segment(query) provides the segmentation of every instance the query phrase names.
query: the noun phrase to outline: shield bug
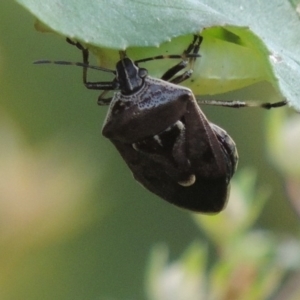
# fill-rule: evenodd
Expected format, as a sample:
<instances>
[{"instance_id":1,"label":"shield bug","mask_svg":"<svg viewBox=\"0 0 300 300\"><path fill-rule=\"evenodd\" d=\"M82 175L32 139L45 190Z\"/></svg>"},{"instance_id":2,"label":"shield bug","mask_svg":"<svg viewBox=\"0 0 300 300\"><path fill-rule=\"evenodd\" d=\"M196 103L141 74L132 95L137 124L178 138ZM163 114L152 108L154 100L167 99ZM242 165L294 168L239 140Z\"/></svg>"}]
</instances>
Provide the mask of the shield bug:
<instances>
[{"instance_id":1,"label":"shield bug","mask_svg":"<svg viewBox=\"0 0 300 300\"><path fill-rule=\"evenodd\" d=\"M181 55L157 56L134 61L127 57L124 51L120 51L120 59L117 63L115 70L89 65L89 51L79 44L67 39L68 42L76 46L82 51L83 63L74 63L63 61L54 61L42 60L35 63L51 63L69 65L75 65L83 67L83 83L88 89L103 90L98 99L98 105L110 105L102 130L102 134L111 140L133 173L136 180L149 190L174 205L197 212L210 213L217 213L224 208L229 192L229 182L236 169L238 158L235 143L225 131L216 125L208 121L197 103L237 108L253 106L258 106L268 109L288 104L286 100L275 103L249 103L238 101L196 100L191 90L178 85L192 75L194 62L197 58L202 40L201 36L195 35L193 41ZM145 68L140 68L139 64L151 60L165 58L175 58L183 60L165 72L161 79L149 77ZM87 82L87 68L94 69L114 74L114 80L107 82ZM108 91L115 91L113 98L103 98ZM177 75L188 66L189 70Z\"/></svg>"},{"instance_id":2,"label":"shield bug","mask_svg":"<svg viewBox=\"0 0 300 300\"><path fill-rule=\"evenodd\" d=\"M209 122L200 108L191 90L178 85L192 75L194 62L197 59L202 37L195 34L193 41L181 55L158 56L134 61L127 57L124 51L120 51L120 57L115 70L89 66L89 51L80 44L68 40L68 42L76 46L82 51L83 63L75 63L83 68L83 83L88 89L103 90L98 99L98 104L102 105L109 104L107 116L101 133L113 143L131 170L135 179L147 189L170 203L189 210L205 213L218 213L224 208L229 192L229 183L236 169L238 158L235 143L225 131L216 125ZM140 68L138 64L151 60L164 58L179 58L180 62L165 72L161 79L148 76L146 68ZM116 76L109 82L87 82L87 68L93 68L112 73ZM111 90L115 92L112 98L105 99L104 95ZM68 62L53 62L60 64L73 64ZM40 61L36 63L48 63L51 61Z\"/></svg>"}]
</instances>

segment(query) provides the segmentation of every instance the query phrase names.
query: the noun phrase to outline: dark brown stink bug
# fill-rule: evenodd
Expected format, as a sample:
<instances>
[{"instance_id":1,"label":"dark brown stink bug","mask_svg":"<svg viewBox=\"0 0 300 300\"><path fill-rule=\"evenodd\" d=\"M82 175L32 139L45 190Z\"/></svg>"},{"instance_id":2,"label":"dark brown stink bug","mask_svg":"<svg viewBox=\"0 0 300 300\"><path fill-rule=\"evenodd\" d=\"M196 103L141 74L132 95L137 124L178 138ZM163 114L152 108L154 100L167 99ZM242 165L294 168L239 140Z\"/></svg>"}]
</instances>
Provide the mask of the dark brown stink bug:
<instances>
[{"instance_id":1,"label":"dark brown stink bug","mask_svg":"<svg viewBox=\"0 0 300 300\"><path fill-rule=\"evenodd\" d=\"M127 57L125 52L120 51L120 59L116 65L116 70L90 66L88 60L89 52L79 44L68 40L82 51L83 57L83 63L75 63L83 68L83 83L89 89L103 90L98 101L99 105L110 104L109 109L101 133L113 143L131 170L135 179L147 189L170 203L189 210L205 213L218 213L225 207L229 192L229 182L236 169L238 158L235 143L223 129L209 122L200 108L191 90L177 84L191 77L195 60L197 59L202 37L195 35L192 42L182 55L158 56L134 61ZM163 58L180 58L180 62L165 72L161 79L148 76L146 69L140 68L139 64L150 60ZM113 73L116 77L110 82L87 82L87 67ZM110 90L116 90L112 98L104 99L103 96ZM183 71L188 66L188 70L178 76L178 72ZM75 64L66 62L53 62L60 64ZM51 61L39 61L36 63L48 63Z\"/></svg>"}]
</instances>

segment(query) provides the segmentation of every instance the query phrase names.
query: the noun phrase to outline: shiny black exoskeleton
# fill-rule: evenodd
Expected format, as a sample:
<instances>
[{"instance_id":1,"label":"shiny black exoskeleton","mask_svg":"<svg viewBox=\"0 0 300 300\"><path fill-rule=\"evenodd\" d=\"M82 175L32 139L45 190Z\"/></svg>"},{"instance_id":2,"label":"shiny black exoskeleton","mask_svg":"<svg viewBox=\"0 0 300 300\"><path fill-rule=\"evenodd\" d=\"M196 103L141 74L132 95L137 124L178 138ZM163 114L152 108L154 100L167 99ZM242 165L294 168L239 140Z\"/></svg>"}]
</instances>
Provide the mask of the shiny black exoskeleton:
<instances>
[{"instance_id":1,"label":"shiny black exoskeleton","mask_svg":"<svg viewBox=\"0 0 300 300\"><path fill-rule=\"evenodd\" d=\"M191 90L177 84L191 77L194 63L197 59L202 37L195 35L193 41L181 55L171 55L167 58L181 58L180 62L170 69L159 79L148 76L146 69L138 67L140 63L155 59L166 58L165 56L158 56L134 61L127 57L125 52L120 51L120 59L117 63L115 71L98 67L101 70L113 73L115 77L111 82L87 82L87 68L91 67L88 61L88 50L82 47L79 43L69 42L75 45L83 52L83 63L78 65L83 66L83 80L86 87L90 89L103 90L97 102L101 105L110 104L102 132L115 146L131 170L135 179L150 191L167 201L180 207L198 212L209 213L215 213L221 211L225 205L228 197L230 180L236 169L238 158L235 143L224 130L209 122L199 107ZM111 90L115 92L112 98L104 98L105 94Z\"/></svg>"}]
</instances>

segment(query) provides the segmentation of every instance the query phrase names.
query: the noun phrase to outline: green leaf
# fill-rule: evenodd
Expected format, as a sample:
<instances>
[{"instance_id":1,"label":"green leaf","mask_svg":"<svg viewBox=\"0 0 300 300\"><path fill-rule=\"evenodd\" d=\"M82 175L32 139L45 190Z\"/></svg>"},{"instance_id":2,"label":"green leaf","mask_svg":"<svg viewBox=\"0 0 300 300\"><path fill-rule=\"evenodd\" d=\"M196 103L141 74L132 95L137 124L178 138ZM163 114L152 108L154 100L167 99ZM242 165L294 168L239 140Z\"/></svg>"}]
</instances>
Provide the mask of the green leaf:
<instances>
[{"instance_id":1,"label":"green leaf","mask_svg":"<svg viewBox=\"0 0 300 300\"><path fill-rule=\"evenodd\" d=\"M212 27L204 30L201 34L204 38L200 48L201 58L196 60L193 77L183 83L192 89L195 95L218 94L245 87L264 80L269 82L277 89L277 80L274 76L272 70L271 65L267 58L268 52L263 43L248 29L229 26L224 27ZM172 39L172 42L163 43L159 48L155 47L140 48L134 47L128 47L127 52L128 56L134 59L139 59L143 57L150 57L163 54L175 54L182 53L192 40L192 35L187 35ZM92 47L91 49L99 59L99 64L105 67L113 68L119 56L118 52L110 49ZM174 65L174 61L167 59L163 60L147 62L146 67L151 75L155 77L160 77L166 70Z\"/></svg>"},{"instance_id":2,"label":"green leaf","mask_svg":"<svg viewBox=\"0 0 300 300\"><path fill-rule=\"evenodd\" d=\"M157 46L175 37L201 31L214 26L223 26L227 25L243 27L245 31L231 32L238 36L243 43L238 45L239 49L223 44L217 45L207 38L207 52L213 52L216 45L214 58L207 61L213 71L217 66L232 65L231 55L237 62L227 71L213 77L214 72L208 75L210 79L209 83L198 81L194 85L196 94L208 93L213 94L236 89L263 80L271 82L288 100L296 109L300 110L300 29L300 20L295 8L287 1L279 0L265 1L229 0L225 1L211 0L175 0L169 1L151 0L145 1L129 0L125 1L115 0L105 1L91 0L87 1L79 0L54 0L50 1L17 0L52 30L64 36L71 37L84 43L98 47L116 49L124 49L130 47L140 47ZM256 48L244 42L247 36L247 31L260 38L263 43L259 42ZM226 36L224 40L233 43ZM197 85L204 88L196 89ZM267 66L272 66L272 72ZM250 76L246 75L249 70Z\"/></svg>"}]
</instances>

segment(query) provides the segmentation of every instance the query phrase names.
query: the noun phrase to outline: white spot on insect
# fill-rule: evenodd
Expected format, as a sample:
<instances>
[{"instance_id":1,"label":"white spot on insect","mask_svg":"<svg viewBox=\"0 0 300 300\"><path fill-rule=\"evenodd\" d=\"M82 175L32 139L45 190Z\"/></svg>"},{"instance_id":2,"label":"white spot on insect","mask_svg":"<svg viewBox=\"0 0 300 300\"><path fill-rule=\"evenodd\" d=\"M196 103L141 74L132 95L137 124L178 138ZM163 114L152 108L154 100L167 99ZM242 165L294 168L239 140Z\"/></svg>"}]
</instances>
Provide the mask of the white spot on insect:
<instances>
[{"instance_id":1,"label":"white spot on insect","mask_svg":"<svg viewBox=\"0 0 300 300\"><path fill-rule=\"evenodd\" d=\"M177 128L181 131L185 129L185 128L184 124L180 121L177 121L175 124L176 127L177 125Z\"/></svg>"},{"instance_id":2,"label":"white spot on insect","mask_svg":"<svg viewBox=\"0 0 300 300\"><path fill-rule=\"evenodd\" d=\"M184 187L188 187L192 185L196 182L196 177L193 173L192 175L190 175L187 179L183 181L179 181L178 184Z\"/></svg>"},{"instance_id":3,"label":"white spot on insect","mask_svg":"<svg viewBox=\"0 0 300 300\"><path fill-rule=\"evenodd\" d=\"M154 135L153 137L156 142L161 146L163 146L162 142L159 136L158 135Z\"/></svg>"},{"instance_id":4,"label":"white spot on insect","mask_svg":"<svg viewBox=\"0 0 300 300\"><path fill-rule=\"evenodd\" d=\"M132 146L134 150L139 151L139 150L136 143L133 143Z\"/></svg>"},{"instance_id":5,"label":"white spot on insect","mask_svg":"<svg viewBox=\"0 0 300 300\"><path fill-rule=\"evenodd\" d=\"M165 129L165 132L167 132L171 130L175 127L176 127L181 131L185 129L185 125L180 121L179 120L173 124Z\"/></svg>"}]
</instances>

